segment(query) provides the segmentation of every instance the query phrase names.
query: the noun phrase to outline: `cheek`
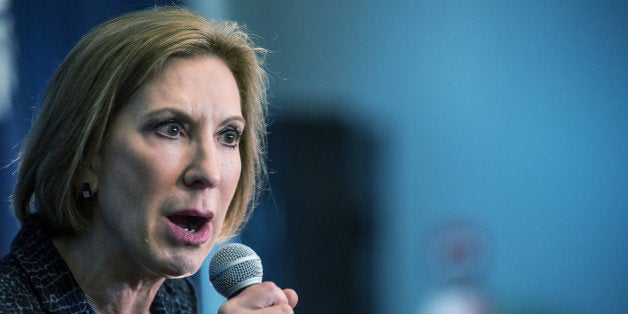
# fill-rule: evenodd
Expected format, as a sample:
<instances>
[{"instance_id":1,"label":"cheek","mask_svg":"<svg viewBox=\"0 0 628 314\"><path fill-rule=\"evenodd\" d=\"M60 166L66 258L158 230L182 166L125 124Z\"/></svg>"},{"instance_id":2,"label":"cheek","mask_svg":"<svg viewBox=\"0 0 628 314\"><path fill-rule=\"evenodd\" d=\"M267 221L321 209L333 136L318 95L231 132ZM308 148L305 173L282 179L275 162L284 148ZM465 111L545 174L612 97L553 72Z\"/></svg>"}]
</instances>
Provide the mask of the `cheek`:
<instances>
[{"instance_id":1,"label":"cheek","mask_svg":"<svg viewBox=\"0 0 628 314\"><path fill-rule=\"evenodd\" d=\"M228 192L229 196L229 201L233 197L239 181L240 179L242 169L240 159L238 154L238 157L231 159L223 164L223 172L222 177L226 192Z\"/></svg>"},{"instance_id":2,"label":"cheek","mask_svg":"<svg viewBox=\"0 0 628 314\"><path fill-rule=\"evenodd\" d=\"M239 180L241 173L242 169L241 162L238 155L238 158L230 160L227 164L225 168L227 168L226 172L228 173L228 177L230 181L234 181L237 183Z\"/></svg>"},{"instance_id":3,"label":"cheek","mask_svg":"<svg viewBox=\"0 0 628 314\"><path fill-rule=\"evenodd\" d=\"M222 210L219 214L217 222L219 222L221 226L229 209L229 205L230 205L237 189L241 174L242 168L240 158L238 154L236 158L230 158L226 160L221 163L221 188Z\"/></svg>"},{"instance_id":4,"label":"cheek","mask_svg":"<svg viewBox=\"0 0 628 314\"><path fill-rule=\"evenodd\" d=\"M120 210L133 208L138 211L143 207L156 202L156 197L169 177L176 176L172 174L172 164L167 162L167 154L148 154L138 146L134 146L127 143L118 143L110 146L103 160L102 176L104 179L99 188L103 191L104 204L109 205L104 208L109 208L113 205Z\"/></svg>"}]
</instances>

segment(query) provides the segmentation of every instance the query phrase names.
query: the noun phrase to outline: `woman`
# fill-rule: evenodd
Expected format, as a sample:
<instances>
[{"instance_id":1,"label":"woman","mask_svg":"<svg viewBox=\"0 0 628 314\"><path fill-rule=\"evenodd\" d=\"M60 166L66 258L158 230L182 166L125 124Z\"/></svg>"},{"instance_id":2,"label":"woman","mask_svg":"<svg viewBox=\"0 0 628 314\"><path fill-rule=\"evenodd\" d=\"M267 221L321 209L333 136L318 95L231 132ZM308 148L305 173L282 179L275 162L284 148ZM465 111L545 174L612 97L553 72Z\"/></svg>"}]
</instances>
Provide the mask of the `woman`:
<instances>
[{"instance_id":1,"label":"woman","mask_svg":"<svg viewBox=\"0 0 628 314\"><path fill-rule=\"evenodd\" d=\"M23 144L18 178L13 197L14 211L23 226L13 242L11 252L0 263L0 311L95 312L196 312L195 290L186 278L197 271L215 243L236 234L246 219L264 171L265 102L266 80L260 57L264 50L254 47L248 36L233 23L213 24L183 8L165 7L126 14L103 24L86 35L70 53L51 80L39 115ZM266 282L251 287L222 305L219 313L237 313L258 310L268 313L292 312L298 297L292 289L282 290L272 283Z\"/></svg>"}]
</instances>

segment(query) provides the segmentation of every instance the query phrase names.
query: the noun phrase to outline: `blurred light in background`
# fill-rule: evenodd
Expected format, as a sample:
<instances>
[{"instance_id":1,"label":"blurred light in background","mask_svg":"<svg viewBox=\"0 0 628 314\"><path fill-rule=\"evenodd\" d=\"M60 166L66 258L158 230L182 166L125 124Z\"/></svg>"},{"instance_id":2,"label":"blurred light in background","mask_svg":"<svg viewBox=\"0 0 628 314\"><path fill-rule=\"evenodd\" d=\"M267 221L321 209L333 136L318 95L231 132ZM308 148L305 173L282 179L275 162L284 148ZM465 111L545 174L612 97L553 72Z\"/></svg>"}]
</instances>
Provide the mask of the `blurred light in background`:
<instances>
[{"instance_id":1,"label":"blurred light in background","mask_svg":"<svg viewBox=\"0 0 628 314\"><path fill-rule=\"evenodd\" d=\"M11 149L17 142L16 126L14 122L13 107L12 102L17 85L17 75L15 57L17 46L15 41L13 13L10 10L11 2L8 0L0 0L0 129L4 130L3 134L0 138L0 232L0 251L2 255L9 251L9 240L4 240L13 238L17 229L17 224L12 215L8 212L9 196L15 181L11 176L11 172L12 168L7 166L15 157L16 150Z\"/></svg>"},{"instance_id":2,"label":"blurred light in background","mask_svg":"<svg viewBox=\"0 0 628 314\"><path fill-rule=\"evenodd\" d=\"M15 46L14 42L13 21L11 13L9 10L10 2L9 0L0 0L0 119L6 119L7 115L10 113L12 106L11 100L16 83L16 79L14 55Z\"/></svg>"}]
</instances>

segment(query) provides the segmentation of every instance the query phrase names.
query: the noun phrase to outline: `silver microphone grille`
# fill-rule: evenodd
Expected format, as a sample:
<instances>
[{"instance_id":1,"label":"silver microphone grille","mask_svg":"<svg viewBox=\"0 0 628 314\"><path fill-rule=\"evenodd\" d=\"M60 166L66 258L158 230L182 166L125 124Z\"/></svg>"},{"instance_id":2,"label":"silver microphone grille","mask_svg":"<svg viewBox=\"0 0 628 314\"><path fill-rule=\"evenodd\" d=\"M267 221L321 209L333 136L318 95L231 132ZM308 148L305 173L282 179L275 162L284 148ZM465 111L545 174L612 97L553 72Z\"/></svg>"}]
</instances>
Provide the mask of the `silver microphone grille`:
<instances>
[{"instance_id":1,"label":"silver microphone grille","mask_svg":"<svg viewBox=\"0 0 628 314\"><path fill-rule=\"evenodd\" d=\"M209 268L210 282L219 293L227 298L236 292L250 285L262 282L263 269L260 257L248 246L238 243L231 243L217 250L210 262Z\"/></svg>"}]
</instances>

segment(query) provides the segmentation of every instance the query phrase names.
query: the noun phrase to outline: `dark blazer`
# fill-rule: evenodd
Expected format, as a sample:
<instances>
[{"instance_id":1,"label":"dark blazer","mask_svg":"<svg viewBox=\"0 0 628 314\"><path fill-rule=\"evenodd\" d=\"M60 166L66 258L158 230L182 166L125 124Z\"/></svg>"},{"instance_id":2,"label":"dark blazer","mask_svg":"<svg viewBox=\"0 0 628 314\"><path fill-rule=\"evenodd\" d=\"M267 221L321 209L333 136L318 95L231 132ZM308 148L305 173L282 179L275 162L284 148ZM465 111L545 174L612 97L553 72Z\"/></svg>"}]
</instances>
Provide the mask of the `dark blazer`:
<instances>
[{"instance_id":1,"label":"dark blazer","mask_svg":"<svg viewBox=\"0 0 628 314\"><path fill-rule=\"evenodd\" d=\"M54 313L94 313L85 295L74 278L65 262L35 217L31 215L24 223L21 229L12 242L10 253L0 261L0 313L39 313L43 312ZM197 302L194 287L188 279L167 279L160 288L150 308L151 313L197 313Z\"/></svg>"}]
</instances>

